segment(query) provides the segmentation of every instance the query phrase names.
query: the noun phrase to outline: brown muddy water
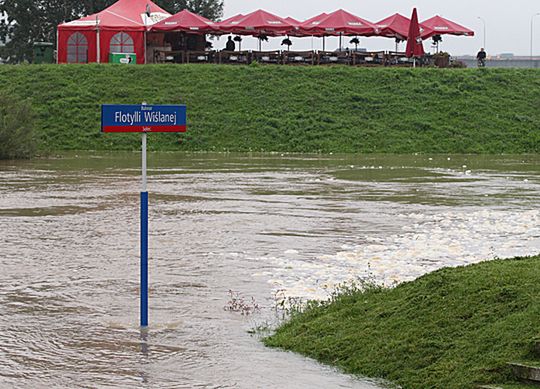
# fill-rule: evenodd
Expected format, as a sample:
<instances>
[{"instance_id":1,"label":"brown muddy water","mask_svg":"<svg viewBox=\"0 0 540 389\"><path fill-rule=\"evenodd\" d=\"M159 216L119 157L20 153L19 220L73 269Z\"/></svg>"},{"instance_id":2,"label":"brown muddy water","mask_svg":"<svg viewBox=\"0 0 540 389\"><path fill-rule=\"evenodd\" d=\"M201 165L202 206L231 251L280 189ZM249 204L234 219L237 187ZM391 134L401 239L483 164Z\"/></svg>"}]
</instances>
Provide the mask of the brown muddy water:
<instances>
[{"instance_id":1,"label":"brown muddy water","mask_svg":"<svg viewBox=\"0 0 540 389\"><path fill-rule=\"evenodd\" d=\"M441 267L465 265L488 259L540 253L540 156L325 156L233 154L149 154L150 227L150 329L143 333L138 329L139 215L140 153L78 154L32 161L0 163L0 221L2 226L0 288L0 386L31 388L53 387L208 388L376 388L375 382L345 375L294 354L264 348L255 329L274 325L280 313L274 310L280 298L327 298L337 284L365 278L390 285L412 279ZM230 290L241 294L249 308L258 305L261 311L248 316L226 310Z\"/></svg>"}]
</instances>

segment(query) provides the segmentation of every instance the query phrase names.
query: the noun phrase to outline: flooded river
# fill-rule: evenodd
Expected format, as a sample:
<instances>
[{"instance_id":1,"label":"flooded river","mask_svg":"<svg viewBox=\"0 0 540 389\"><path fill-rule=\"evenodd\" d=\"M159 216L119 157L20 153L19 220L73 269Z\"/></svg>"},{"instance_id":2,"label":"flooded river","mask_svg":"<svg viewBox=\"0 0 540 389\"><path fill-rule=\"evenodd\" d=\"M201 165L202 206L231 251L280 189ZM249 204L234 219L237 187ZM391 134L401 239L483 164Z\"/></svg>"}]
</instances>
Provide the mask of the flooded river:
<instances>
[{"instance_id":1,"label":"flooded river","mask_svg":"<svg viewBox=\"0 0 540 389\"><path fill-rule=\"evenodd\" d=\"M33 161L0 162L0 220L2 226L0 288L0 386L24 388L58 387L209 388L375 388L377 384L344 375L294 354L264 348L252 331L275 321L276 297L326 298L338 283L364 278L389 285L412 279L441 267L465 265L488 259L540 253L540 156L335 156L200 154L150 154L150 329L142 333L138 327L140 154L132 153L74 155ZM244 298L247 310L258 306L261 311L247 316L227 310L230 290Z\"/></svg>"}]
</instances>

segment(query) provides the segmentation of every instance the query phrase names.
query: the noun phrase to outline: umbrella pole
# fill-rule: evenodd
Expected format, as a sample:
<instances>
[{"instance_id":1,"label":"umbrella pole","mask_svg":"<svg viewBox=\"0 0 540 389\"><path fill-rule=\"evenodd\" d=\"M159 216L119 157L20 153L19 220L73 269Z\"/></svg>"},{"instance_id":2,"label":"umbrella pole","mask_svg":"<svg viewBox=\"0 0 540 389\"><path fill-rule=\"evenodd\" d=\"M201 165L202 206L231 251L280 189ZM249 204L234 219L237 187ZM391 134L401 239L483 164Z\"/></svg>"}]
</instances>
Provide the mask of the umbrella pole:
<instances>
[{"instance_id":1,"label":"umbrella pole","mask_svg":"<svg viewBox=\"0 0 540 389\"><path fill-rule=\"evenodd\" d=\"M416 57L413 57L413 68L416 68Z\"/></svg>"},{"instance_id":2,"label":"umbrella pole","mask_svg":"<svg viewBox=\"0 0 540 389\"><path fill-rule=\"evenodd\" d=\"M325 36L323 36L323 51L325 51Z\"/></svg>"},{"instance_id":3,"label":"umbrella pole","mask_svg":"<svg viewBox=\"0 0 540 389\"><path fill-rule=\"evenodd\" d=\"M339 51L342 51L342 34L340 31L339 40Z\"/></svg>"}]
</instances>

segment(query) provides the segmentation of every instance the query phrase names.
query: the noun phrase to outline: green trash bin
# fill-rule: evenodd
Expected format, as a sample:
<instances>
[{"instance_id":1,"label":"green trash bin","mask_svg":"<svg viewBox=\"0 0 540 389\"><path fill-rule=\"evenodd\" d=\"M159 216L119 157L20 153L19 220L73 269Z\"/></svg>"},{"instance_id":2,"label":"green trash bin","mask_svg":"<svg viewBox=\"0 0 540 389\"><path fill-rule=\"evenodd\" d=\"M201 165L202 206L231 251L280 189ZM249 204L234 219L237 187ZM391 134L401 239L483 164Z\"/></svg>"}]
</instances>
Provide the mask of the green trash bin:
<instances>
[{"instance_id":1,"label":"green trash bin","mask_svg":"<svg viewBox=\"0 0 540 389\"><path fill-rule=\"evenodd\" d=\"M45 42L35 42L33 46L33 50L34 62L36 64L50 64L54 63L54 47L53 43Z\"/></svg>"},{"instance_id":2,"label":"green trash bin","mask_svg":"<svg viewBox=\"0 0 540 389\"><path fill-rule=\"evenodd\" d=\"M110 53L109 59L109 63L122 64L136 64L136 54L134 53Z\"/></svg>"}]
</instances>

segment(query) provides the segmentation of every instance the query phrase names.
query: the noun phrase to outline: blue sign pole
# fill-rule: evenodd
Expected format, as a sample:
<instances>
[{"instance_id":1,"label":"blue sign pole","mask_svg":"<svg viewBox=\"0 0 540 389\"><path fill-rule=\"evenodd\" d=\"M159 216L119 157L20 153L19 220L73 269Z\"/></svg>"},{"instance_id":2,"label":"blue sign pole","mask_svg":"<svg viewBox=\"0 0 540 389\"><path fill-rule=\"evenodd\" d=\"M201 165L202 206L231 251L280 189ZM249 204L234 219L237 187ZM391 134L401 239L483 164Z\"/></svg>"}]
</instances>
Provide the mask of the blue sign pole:
<instances>
[{"instance_id":1,"label":"blue sign pole","mask_svg":"<svg viewBox=\"0 0 540 389\"><path fill-rule=\"evenodd\" d=\"M147 179L147 133L142 133L142 178L141 201L141 242L140 246L141 250L140 289L140 323L141 327L148 327L148 202Z\"/></svg>"}]
</instances>

